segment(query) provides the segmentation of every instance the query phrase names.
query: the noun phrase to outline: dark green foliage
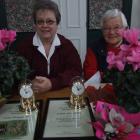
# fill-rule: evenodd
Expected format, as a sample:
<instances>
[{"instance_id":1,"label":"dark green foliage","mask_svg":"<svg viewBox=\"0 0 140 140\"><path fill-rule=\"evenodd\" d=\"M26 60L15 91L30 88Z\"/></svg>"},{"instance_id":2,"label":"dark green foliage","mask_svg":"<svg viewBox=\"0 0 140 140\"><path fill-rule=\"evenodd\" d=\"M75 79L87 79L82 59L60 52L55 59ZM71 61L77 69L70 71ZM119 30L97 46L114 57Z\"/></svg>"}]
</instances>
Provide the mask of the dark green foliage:
<instances>
[{"instance_id":1,"label":"dark green foliage","mask_svg":"<svg viewBox=\"0 0 140 140\"><path fill-rule=\"evenodd\" d=\"M26 60L22 57L17 55L14 51L6 50L2 51L0 51L0 91L3 96L7 96L10 92L10 91L15 83L20 83L21 81L26 79L28 74L30 73L30 69L28 64Z\"/></svg>"},{"instance_id":2,"label":"dark green foliage","mask_svg":"<svg viewBox=\"0 0 140 140\"><path fill-rule=\"evenodd\" d=\"M132 65L127 65L123 71L119 71L118 69L114 69L108 70L105 72L104 79L105 82L109 82L113 83L114 88L117 96L118 102L118 104L125 108L127 111L133 113L140 112L140 70L138 70L134 72L132 67L130 66Z\"/></svg>"}]
</instances>

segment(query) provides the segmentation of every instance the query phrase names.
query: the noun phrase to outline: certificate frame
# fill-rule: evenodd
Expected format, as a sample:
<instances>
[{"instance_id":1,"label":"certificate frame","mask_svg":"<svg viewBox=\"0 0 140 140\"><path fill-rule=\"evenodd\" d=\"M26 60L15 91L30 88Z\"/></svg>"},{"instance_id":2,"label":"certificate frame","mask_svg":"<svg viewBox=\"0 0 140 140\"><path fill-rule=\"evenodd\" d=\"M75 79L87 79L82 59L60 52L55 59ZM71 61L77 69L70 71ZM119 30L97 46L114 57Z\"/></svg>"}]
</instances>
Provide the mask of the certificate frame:
<instances>
[{"instance_id":1,"label":"certificate frame","mask_svg":"<svg viewBox=\"0 0 140 140\"><path fill-rule=\"evenodd\" d=\"M41 137L40 136L41 131L40 133L41 121L42 113L41 113L43 109L43 101L41 100L37 100L36 103L37 103L38 111L37 116L35 122L35 124L34 133L31 133L31 137L33 137L33 140L37 140ZM4 105L11 105L9 106L15 105L16 107L20 105L19 101L6 101L8 102ZM16 139L24 140L26 136L21 136L19 137L14 137L10 140L18 140ZM7 119L6 121L12 120L12 118L11 120L12 116L9 120ZM21 113L22 114L24 115L24 118L26 115L22 113L24 113L25 112ZM28 126L27 126L29 130L29 125L29 123ZM17 118L19 117L20 119L21 115L20 118L18 115ZM28 119L28 123L30 122ZM16 112L15 115L16 117ZM28 134L27 137L28 139ZM6 113L8 113L7 111ZM1 115L0 117L1 119Z\"/></svg>"},{"instance_id":2,"label":"certificate frame","mask_svg":"<svg viewBox=\"0 0 140 140\"><path fill-rule=\"evenodd\" d=\"M61 102L65 101L69 101L69 98L65 97L66 98L48 98L45 108L45 114L43 120L44 124L43 124L41 132L42 132L41 135L41 139L44 140L65 140L65 139L69 140L73 139L71 140L91 140L96 139L94 140L98 139L95 137L95 133L94 133L95 131L93 127L92 126L93 135L91 136L92 135L88 136L67 136L69 137L61 136L63 137L59 136L57 138L56 134L55 136L44 136L45 129L47 128L47 122L49 114L49 112L48 114L50 108L49 106L52 100L53 101L57 101L55 102L60 101L60 102L63 101ZM95 119L93 115L92 110L90 106L88 98L85 98L85 100L89 114L90 118L90 122L96 121L95 120ZM89 123L88 125L90 126L91 124ZM50 128L48 124L49 130ZM54 128L53 130L55 131Z\"/></svg>"}]
</instances>

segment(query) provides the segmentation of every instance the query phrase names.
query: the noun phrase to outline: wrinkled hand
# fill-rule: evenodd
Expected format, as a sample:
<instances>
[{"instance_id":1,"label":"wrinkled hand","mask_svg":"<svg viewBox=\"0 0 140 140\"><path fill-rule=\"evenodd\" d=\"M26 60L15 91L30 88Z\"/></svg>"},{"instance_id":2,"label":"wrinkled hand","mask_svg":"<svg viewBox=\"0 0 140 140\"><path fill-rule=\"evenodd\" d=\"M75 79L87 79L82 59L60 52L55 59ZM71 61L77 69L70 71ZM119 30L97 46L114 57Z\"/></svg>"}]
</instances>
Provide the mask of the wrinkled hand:
<instances>
[{"instance_id":1,"label":"wrinkled hand","mask_svg":"<svg viewBox=\"0 0 140 140\"><path fill-rule=\"evenodd\" d=\"M34 80L32 80L32 87L34 92L37 93L39 92L40 93L48 91L52 88L52 84L50 80L51 79L46 78L48 77L36 76Z\"/></svg>"}]
</instances>

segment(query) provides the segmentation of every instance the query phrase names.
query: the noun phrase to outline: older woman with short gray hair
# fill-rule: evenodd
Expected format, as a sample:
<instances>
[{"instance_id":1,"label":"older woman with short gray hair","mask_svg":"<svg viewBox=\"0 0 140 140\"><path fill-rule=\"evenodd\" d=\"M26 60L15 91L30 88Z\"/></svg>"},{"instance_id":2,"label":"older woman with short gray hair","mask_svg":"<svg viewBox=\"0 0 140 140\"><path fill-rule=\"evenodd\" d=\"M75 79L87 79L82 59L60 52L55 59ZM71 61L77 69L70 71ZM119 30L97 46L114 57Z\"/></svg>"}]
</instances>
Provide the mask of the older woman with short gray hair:
<instances>
[{"instance_id":1,"label":"older woman with short gray hair","mask_svg":"<svg viewBox=\"0 0 140 140\"><path fill-rule=\"evenodd\" d=\"M84 73L85 79L89 79L92 76L98 71L100 71L101 77L107 68L107 64L106 60L107 54L110 50L116 54L120 51L120 45L125 42L119 34L118 32L120 29L124 29L128 27L127 21L125 15L118 9L112 9L107 11L106 11L102 17L101 20L102 37L96 41L91 44L93 45L89 47L91 48L88 48L86 56L84 63Z\"/></svg>"}]
</instances>

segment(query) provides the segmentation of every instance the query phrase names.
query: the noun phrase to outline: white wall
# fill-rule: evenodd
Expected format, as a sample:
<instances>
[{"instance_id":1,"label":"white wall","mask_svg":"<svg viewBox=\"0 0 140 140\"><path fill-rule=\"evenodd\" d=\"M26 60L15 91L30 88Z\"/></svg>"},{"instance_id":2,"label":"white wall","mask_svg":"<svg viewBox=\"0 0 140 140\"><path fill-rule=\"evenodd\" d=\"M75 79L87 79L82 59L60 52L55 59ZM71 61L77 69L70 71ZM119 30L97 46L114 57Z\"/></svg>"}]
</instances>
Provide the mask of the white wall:
<instances>
[{"instance_id":1,"label":"white wall","mask_svg":"<svg viewBox=\"0 0 140 140\"><path fill-rule=\"evenodd\" d=\"M140 0L132 0L132 8L131 21L131 27L133 27L140 28Z\"/></svg>"}]
</instances>

